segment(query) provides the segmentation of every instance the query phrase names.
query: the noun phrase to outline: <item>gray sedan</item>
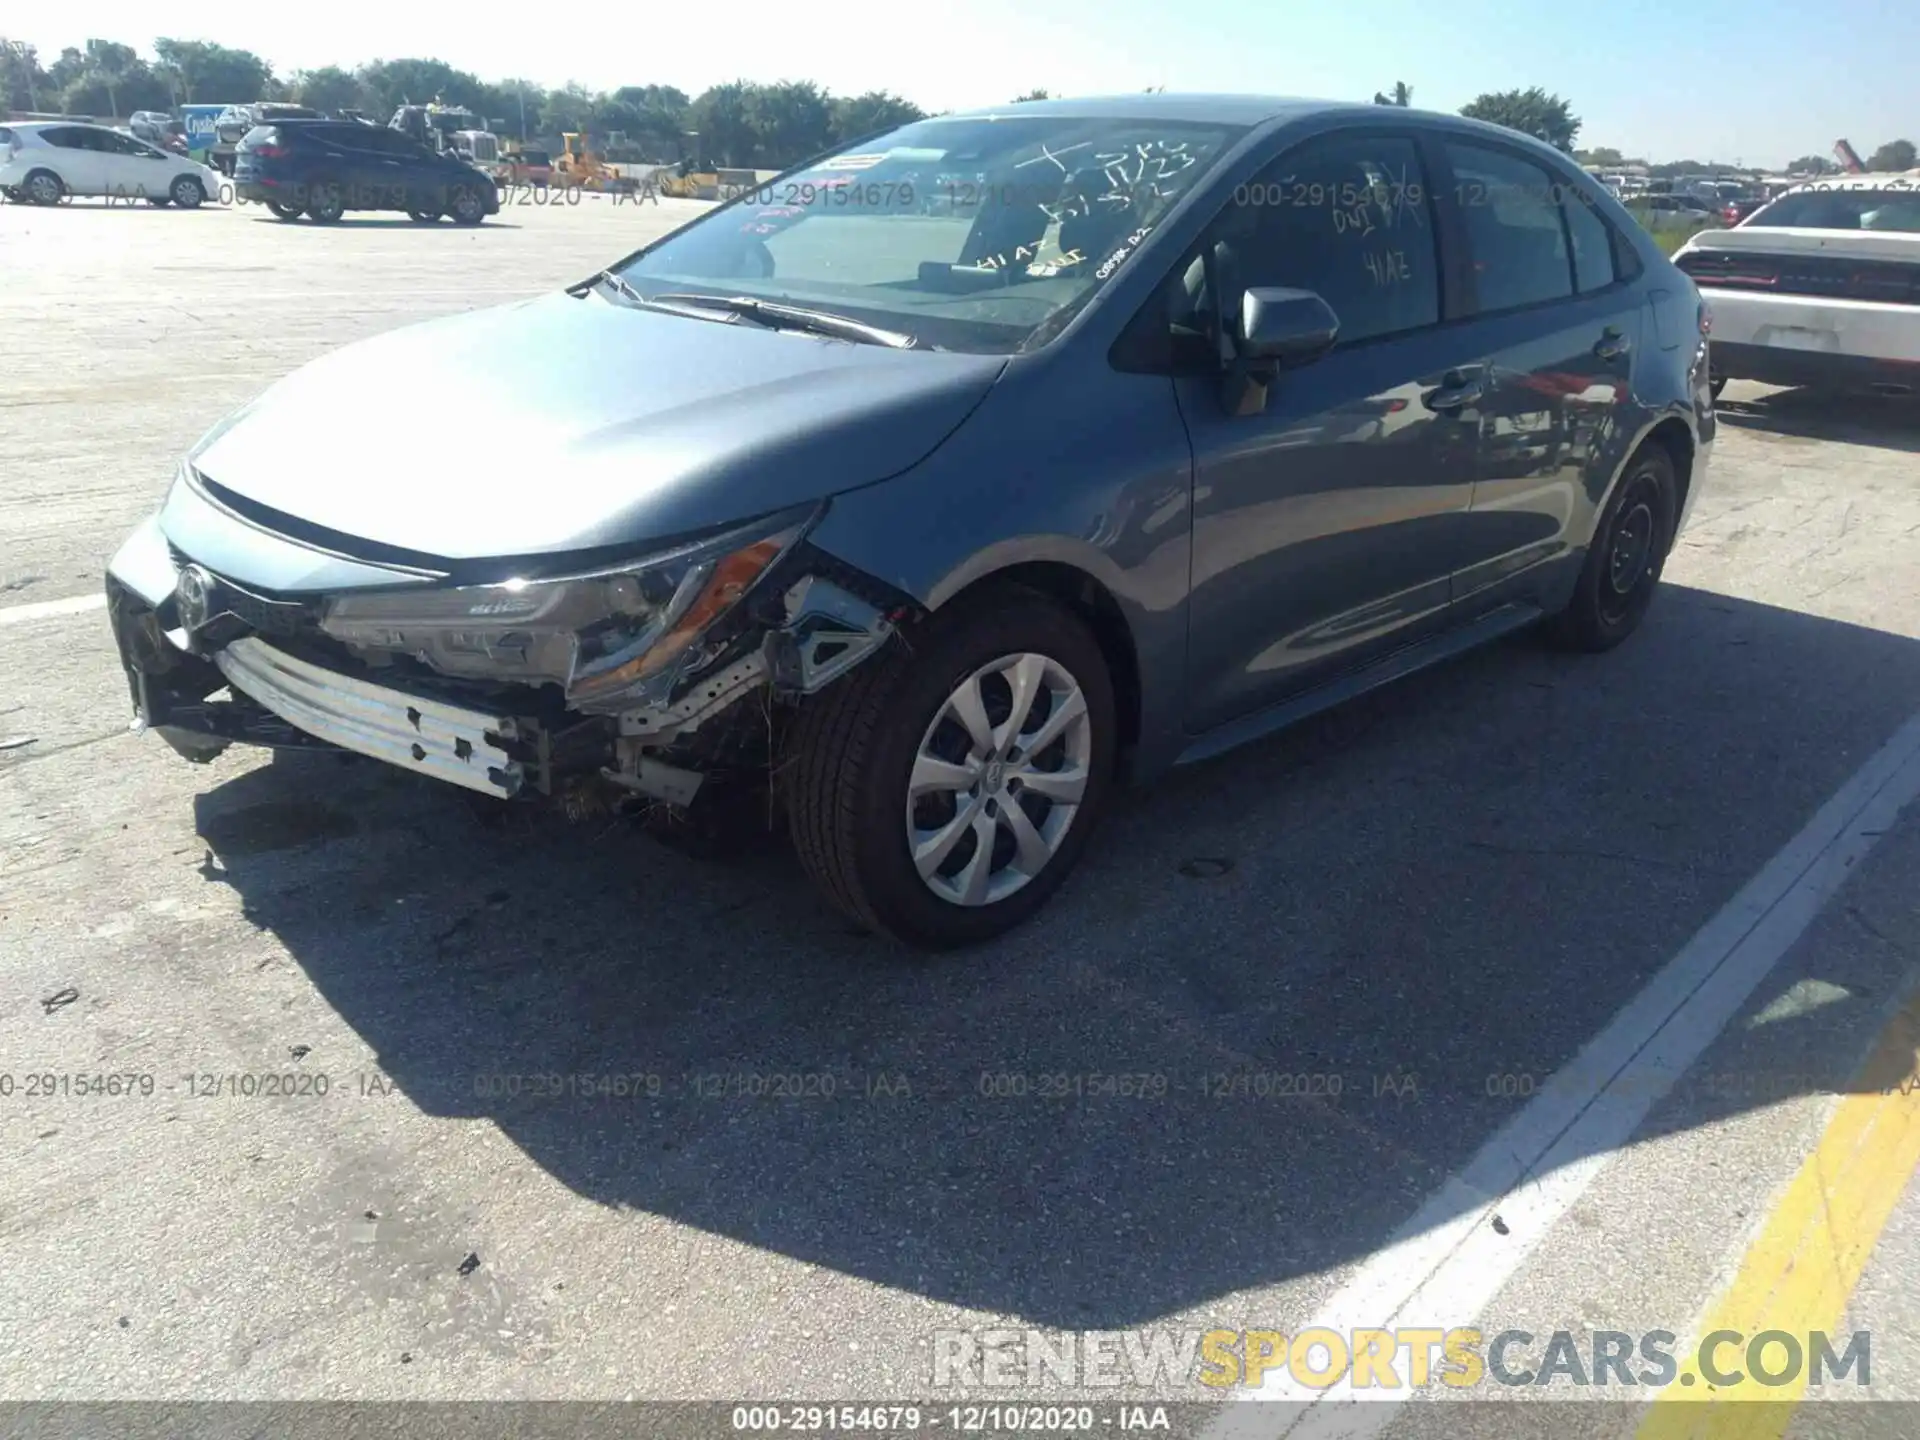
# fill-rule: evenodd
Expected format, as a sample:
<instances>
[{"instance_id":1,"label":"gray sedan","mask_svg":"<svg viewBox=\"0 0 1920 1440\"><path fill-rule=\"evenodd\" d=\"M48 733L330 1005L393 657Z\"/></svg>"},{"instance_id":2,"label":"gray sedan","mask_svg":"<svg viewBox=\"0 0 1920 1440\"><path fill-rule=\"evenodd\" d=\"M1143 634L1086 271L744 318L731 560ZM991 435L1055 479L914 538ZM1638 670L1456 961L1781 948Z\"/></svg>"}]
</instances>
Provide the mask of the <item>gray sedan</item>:
<instances>
[{"instance_id":1,"label":"gray sedan","mask_svg":"<svg viewBox=\"0 0 1920 1440\"><path fill-rule=\"evenodd\" d=\"M391 332L312 362L215 427L184 459L166 500L111 562L109 606L139 719L196 760L234 743L347 749L468 789L486 806L545 802L577 815L629 810L725 838L777 815L828 900L860 923L924 947L975 943L1032 915L1074 867L1116 780L1145 781L1525 625L1591 652L1615 646L1639 625L1705 474L1714 432L1700 296L1611 197L1560 153L1493 126L1406 110L1265 99L1149 95L1037 103L920 121L781 175L564 292ZM345 430L350 452L311 441Z\"/></svg>"}]
</instances>

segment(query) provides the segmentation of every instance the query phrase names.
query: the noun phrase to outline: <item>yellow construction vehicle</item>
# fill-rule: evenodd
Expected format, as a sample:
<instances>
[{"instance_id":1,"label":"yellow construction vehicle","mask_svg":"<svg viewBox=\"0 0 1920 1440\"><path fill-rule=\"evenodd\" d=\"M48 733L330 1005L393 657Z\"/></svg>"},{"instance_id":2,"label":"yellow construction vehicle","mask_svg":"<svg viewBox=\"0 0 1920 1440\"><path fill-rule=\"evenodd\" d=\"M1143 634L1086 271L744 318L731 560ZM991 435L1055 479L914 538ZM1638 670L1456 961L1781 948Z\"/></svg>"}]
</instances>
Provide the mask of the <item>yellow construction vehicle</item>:
<instances>
[{"instance_id":1,"label":"yellow construction vehicle","mask_svg":"<svg viewBox=\"0 0 1920 1440\"><path fill-rule=\"evenodd\" d=\"M637 182L613 170L599 155L588 148L587 137L578 133L563 133L563 152L552 162L552 184L591 191L615 193L635 190Z\"/></svg>"},{"instance_id":2,"label":"yellow construction vehicle","mask_svg":"<svg viewBox=\"0 0 1920 1440\"><path fill-rule=\"evenodd\" d=\"M686 160L660 170L656 177L657 189L662 196L691 199L715 199L720 183L717 172L699 167Z\"/></svg>"}]
</instances>

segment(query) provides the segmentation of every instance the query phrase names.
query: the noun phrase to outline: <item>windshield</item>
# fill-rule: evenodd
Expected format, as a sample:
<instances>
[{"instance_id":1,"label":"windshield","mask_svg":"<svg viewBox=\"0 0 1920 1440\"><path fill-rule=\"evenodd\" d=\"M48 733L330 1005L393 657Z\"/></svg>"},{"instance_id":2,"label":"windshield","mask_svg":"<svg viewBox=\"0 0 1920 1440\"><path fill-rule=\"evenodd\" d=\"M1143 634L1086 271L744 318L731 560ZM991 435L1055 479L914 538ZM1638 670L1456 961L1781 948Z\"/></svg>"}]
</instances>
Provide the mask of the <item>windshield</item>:
<instances>
[{"instance_id":1,"label":"windshield","mask_svg":"<svg viewBox=\"0 0 1920 1440\"><path fill-rule=\"evenodd\" d=\"M1804 191L1786 195L1752 215L1746 223L1750 227L1791 227L1842 230L1864 230L1920 232L1920 186L1913 189L1863 189Z\"/></svg>"},{"instance_id":2,"label":"windshield","mask_svg":"<svg viewBox=\"0 0 1920 1440\"><path fill-rule=\"evenodd\" d=\"M910 334L942 348L1008 354L1050 336L1106 282L1174 204L1195 185L1244 128L1158 120L1016 115L919 121L845 154L782 177L630 259L617 272L645 297L672 292L748 296L837 313Z\"/></svg>"}]
</instances>

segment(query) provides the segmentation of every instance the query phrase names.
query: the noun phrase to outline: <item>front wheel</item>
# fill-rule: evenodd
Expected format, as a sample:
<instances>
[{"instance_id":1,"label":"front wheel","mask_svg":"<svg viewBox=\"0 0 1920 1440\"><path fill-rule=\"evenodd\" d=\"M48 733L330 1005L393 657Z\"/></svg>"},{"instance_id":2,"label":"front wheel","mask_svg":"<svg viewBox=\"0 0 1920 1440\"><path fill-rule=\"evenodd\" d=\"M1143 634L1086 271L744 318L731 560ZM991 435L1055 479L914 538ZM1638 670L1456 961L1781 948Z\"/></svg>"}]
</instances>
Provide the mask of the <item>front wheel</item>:
<instances>
[{"instance_id":1,"label":"front wheel","mask_svg":"<svg viewBox=\"0 0 1920 1440\"><path fill-rule=\"evenodd\" d=\"M171 184L168 197L173 204L181 208L190 210L198 208L207 197L198 178L183 175L176 178Z\"/></svg>"},{"instance_id":2,"label":"front wheel","mask_svg":"<svg viewBox=\"0 0 1920 1440\"><path fill-rule=\"evenodd\" d=\"M450 197L449 211L456 223L468 226L478 225L484 220L486 213L485 201L477 191L467 187L462 187L455 190Z\"/></svg>"},{"instance_id":3,"label":"front wheel","mask_svg":"<svg viewBox=\"0 0 1920 1440\"><path fill-rule=\"evenodd\" d=\"M1040 593L1010 586L929 621L908 646L896 645L807 703L795 729L788 804L793 841L803 865L835 906L858 923L922 948L943 949L990 940L1034 914L1066 878L1089 839L1106 795L1115 752L1116 714L1111 681L1099 643L1077 617Z\"/></svg>"},{"instance_id":4,"label":"front wheel","mask_svg":"<svg viewBox=\"0 0 1920 1440\"><path fill-rule=\"evenodd\" d=\"M1639 625L1651 602L1676 533L1678 490L1672 458L1663 445L1647 443L1631 458L1596 528L1570 605L1554 619L1554 637L1568 648L1592 652L1609 650L1628 637Z\"/></svg>"}]
</instances>

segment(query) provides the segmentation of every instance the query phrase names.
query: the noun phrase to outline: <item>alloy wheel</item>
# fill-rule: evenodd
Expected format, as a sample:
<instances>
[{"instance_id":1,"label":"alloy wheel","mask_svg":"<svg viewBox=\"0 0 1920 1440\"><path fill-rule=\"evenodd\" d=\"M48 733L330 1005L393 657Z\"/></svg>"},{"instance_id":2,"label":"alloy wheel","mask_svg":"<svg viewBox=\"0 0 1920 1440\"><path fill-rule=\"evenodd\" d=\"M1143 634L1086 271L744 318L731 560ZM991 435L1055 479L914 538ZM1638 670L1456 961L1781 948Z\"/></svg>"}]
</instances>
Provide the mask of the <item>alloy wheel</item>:
<instances>
[{"instance_id":1,"label":"alloy wheel","mask_svg":"<svg viewBox=\"0 0 1920 1440\"><path fill-rule=\"evenodd\" d=\"M28 198L34 203L42 205L50 205L58 203L64 191L64 186L58 178L47 172L41 172L29 177L24 188Z\"/></svg>"},{"instance_id":2,"label":"alloy wheel","mask_svg":"<svg viewBox=\"0 0 1920 1440\"><path fill-rule=\"evenodd\" d=\"M951 691L921 738L910 774L905 809L906 839L916 871L932 893L953 904L972 907L997 904L1043 873L1062 845L1086 795L1093 752L1092 721L1079 681L1057 660L1034 652L1002 655L968 675Z\"/></svg>"}]
</instances>

